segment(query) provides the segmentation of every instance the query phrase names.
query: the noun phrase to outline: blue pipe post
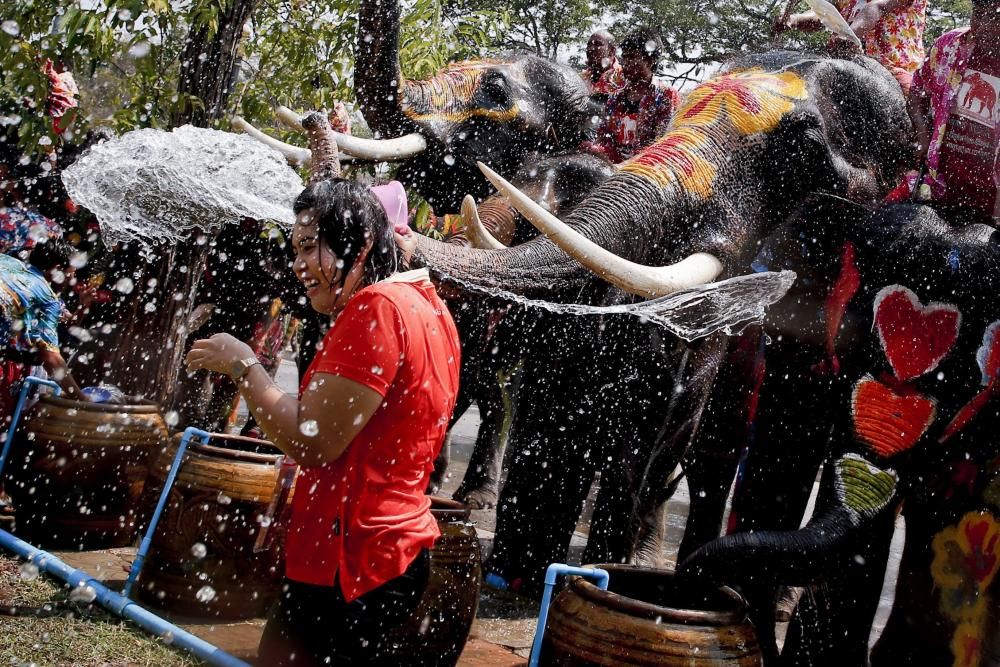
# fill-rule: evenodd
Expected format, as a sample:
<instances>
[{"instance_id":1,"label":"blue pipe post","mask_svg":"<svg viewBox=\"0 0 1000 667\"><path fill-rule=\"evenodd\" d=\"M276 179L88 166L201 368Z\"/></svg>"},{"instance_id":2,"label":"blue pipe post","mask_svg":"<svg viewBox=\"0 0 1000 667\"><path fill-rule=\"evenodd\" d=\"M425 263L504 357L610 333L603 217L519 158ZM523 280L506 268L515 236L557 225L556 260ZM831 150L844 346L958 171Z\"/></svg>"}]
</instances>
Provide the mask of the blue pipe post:
<instances>
[{"instance_id":1,"label":"blue pipe post","mask_svg":"<svg viewBox=\"0 0 1000 667\"><path fill-rule=\"evenodd\" d=\"M187 651L212 665L220 667L250 667L247 663L225 652L200 638L148 611L126 597L109 589L84 571L73 568L52 554L36 548L4 530L0 530L0 545L31 562L41 570L67 583L71 588L90 587L95 591L97 600L102 607L121 617L134 622L147 631L163 639L169 644Z\"/></svg>"},{"instance_id":2,"label":"blue pipe post","mask_svg":"<svg viewBox=\"0 0 1000 667\"><path fill-rule=\"evenodd\" d=\"M7 431L5 440L0 457L0 474L1 476L7 460L16 431L30 388L35 385L47 386L54 389L56 395L61 394L61 388L55 382L29 375L25 378L16 404L11 423Z\"/></svg>"},{"instance_id":3,"label":"blue pipe post","mask_svg":"<svg viewBox=\"0 0 1000 667\"><path fill-rule=\"evenodd\" d=\"M609 574L606 570L599 568L582 568L559 563L553 563L547 568L544 583L544 589L529 661L528 667L538 667L550 603L555 584L559 576L579 576L593 580L598 588L602 590L607 590L609 581Z\"/></svg>"},{"instance_id":4,"label":"blue pipe post","mask_svg":"<svg viewBox=\"0 0 1000 667\"><path fill-rule=\"evenodd\" d=\"M148 552L150 548L153 536L162 512L165 507L171 489L174 483L190 440L195 436L201 438L203 443L207 445L211 439L211 434L203 430L188 426L184 431L170 469L163 489L160 495L158 502L132 564L122 592L126 598L131 597L131 591L143 567Z\"/></svg>"}]
</instances>

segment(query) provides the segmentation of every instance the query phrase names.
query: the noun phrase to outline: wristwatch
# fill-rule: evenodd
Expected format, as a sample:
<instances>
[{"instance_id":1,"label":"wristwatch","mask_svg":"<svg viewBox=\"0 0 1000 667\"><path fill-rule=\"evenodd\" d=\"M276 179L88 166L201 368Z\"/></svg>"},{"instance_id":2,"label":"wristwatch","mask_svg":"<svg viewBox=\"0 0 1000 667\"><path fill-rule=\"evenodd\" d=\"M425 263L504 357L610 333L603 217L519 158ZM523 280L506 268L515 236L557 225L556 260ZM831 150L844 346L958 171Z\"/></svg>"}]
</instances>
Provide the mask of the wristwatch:
<instances>
[{"instance_id":1,"label":"wristwatch","mask_svg":"<svg viewBox=\"0 0 1000 667\"><path fill-rule=\"evenodd\" d=\"M249 371L252 367L261 363L256 357L248 357L234 362L233 363L230 370L230 374L233 380L238 381L242 379Z\"/></svg>"}]
</instances>

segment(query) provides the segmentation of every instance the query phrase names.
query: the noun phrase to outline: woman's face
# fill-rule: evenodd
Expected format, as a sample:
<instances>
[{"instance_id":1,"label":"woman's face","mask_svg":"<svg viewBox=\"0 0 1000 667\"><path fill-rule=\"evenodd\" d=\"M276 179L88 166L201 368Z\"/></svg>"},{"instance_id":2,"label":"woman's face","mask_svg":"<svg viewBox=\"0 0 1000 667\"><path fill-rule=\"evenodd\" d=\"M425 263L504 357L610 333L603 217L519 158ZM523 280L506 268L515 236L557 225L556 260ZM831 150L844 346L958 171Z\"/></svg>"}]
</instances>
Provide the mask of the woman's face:
<instances>
[{"instance_id":1,"label":"woman's face","mask_svg":"<svg viewBox=\"0 0 1000 667\"><path fill-rule=\"evenodd\" d=\"M306 293L315 311L333 316L341 310L360 283L367 249L363 250L353 267L343 267L342 263L325 242L319 238L319 230L312 210L308 209L298 214L292 237L292 244L295 251L294 271L306 289ZM341 280L344 270L348 270L348 275L341 286Z\"/></svg>"}]
</instances>

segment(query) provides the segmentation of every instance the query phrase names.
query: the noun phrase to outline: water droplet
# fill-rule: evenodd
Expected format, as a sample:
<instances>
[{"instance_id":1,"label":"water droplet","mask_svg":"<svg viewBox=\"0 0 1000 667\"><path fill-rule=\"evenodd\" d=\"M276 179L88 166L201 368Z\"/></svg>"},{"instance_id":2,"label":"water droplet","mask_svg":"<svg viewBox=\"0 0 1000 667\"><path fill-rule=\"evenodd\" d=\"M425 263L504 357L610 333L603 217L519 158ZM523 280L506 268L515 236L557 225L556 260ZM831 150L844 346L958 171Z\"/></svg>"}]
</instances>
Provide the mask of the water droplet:
<instances>
[{"instance_id":1,"label":"water droplet","mask_svg":"<svg viewBox=\"0 0 1000 667\"><path fill-rule=\"evenodd\" d=\"M191 549L191 553L195 558L200 559L204 558L207 554L207 547L203 543L197 542L192 545Z\"/></svg>"},{"instance_id":2,"label":"water droplet","mask_svg":"<svg viewBox=\"0 0 1000 667\"><path fill-rule=\"evenodd\" d=\"M19 25L16 21L12 20L6 20L0 23L0 28L6 33L11 36L15 36L19 35L20 31Z\"/></svg>"},{"instance_id":3,"label":"water droplet","mask_svg":"<svg viewBox=\"0 0 1000 667\"><path fill-rule=\"evenodd\" d=\"M225 494L220 492L217 497L217 503L221 505L228 505L232 502L232 498Z\"/></svg>"},{"instance_id":4,"label":"water droplet","mask_svg":"<svg viewBox=\"0 0 1000 667\"><path fill-rule=\"evenodd\" d=\"M39 576L39 570L38 566L30 562L25 562L20 567L20 579L27 581L31 581L35 579Z\"/></svg>"},{"instance_id":5,"label":"water droplet","mask_svg":"<svg viewBox=\"0 0 1000 667\"><path fill-rule=\"evenodd\" d=\"M446 165L450 166L454 165L456 161L454 156L450 154L446 154L443 159Z\"/></svg>"},{"instance_id":6,"label":"water droplet","mask_svg":"<svg viewBox=\"0 0 1000 667\"><path fill-rule=\"evenodd\" d=\"M196 599L203 603L208 603L215 599L216 595L216 591L211 586L205 585L198 590L196 594Z\"/></svg>"},{"instance_id":7,"label":"water droplet","mask_svg":"<svg viewBox=\"0 0 1000 667\"><path fill-rule=\"evenodd\" d=\"M165 423L170 427L175 427L179 422L179 414L176 410L171 410L166 412L164 416Z\"/></svg>"},{"instance_id":8,"label":"water droplet","mask_svg":"<svg viewBox=\"0 0 1000 667\"><path fill-rule=\"evenodd\" d=\"M130 294L134 289L134 283L131 279L127 277L123 277L116 282L114 287L116 291L118 291L124 294Z\"/></svg>"},{"instance_id":9,"label":"water droplet","mask_svg":"<svg viewBox=\"0 0 1000 667\"><path fill-rule=\"evenodd\" d=\"M97 598L97 592L92 586L84 584L80 584L70 592L69 598L71 602L86 604L92 603Z\"/></svg>"},{"instance_id":10,"label":"water droplet","mask_svg":"<svg viewBox=\"0 0 1000 667\"><path fill-rule=\"evenodd\" d=\"M137 59L146 57L150 52L151 46L148 40L142 40L131 46L128 51L129 56Z\"/></svg>"},{"instance_id":11,"label":"water droplet","mask_svg":"<svg viewBox=\"0 0 1000 667\"><path fill-rule=\"evenodd\" d=\"M315 437L319 432L318 423L314 420L306 420L299 425L300 432L307 437Z\"/></svg>"}]
</instances>

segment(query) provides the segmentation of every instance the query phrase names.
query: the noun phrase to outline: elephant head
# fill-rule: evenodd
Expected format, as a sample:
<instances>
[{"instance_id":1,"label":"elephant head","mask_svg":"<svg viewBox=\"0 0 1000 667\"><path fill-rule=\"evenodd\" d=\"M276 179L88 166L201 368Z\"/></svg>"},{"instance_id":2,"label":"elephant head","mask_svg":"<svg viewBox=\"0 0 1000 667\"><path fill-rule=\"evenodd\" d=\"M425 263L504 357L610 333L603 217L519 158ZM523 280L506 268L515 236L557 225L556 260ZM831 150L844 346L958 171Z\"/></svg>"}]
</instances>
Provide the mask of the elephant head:
<instances>
[{"instance_id":1,"label":"elephant head","mask_svg":"<svg viewBox=\"0 0 1000 667\"><path fill-rule=\"evenodd\" d=\"M425 140L425 151L406 160L397 177L443 211L456 211L463 196L469 193L481 200L489 193L488 185L475 168L477 160L503 173L513 173L531 152L553 153L575 149L591 127L599 110L591 103L585 83L573 69L533 55L522 55L452 64L427 81L412 81L403 78L399 63L400 6L395 0L362 0L360 10L355 76L356 97L367 122L379 138L419 135Z\"/></svg>"},{"instance_id":2,"label":"elephant head","mask_svg":"<svg viewBox=\"0 0 1000 667\"><path fill-rule=\"evenodd\" d=\"M510 249L491 251L457 249L420 238L417 258L437 271L470 282L533 296L558 300L585 298L596 302L608 298L607 286L594 275L645 298L746 271L762 239L783 224L812 192L825 191L857 198L874 198L888 189L911 150L905 101L893 80L872 61L861 58L851 61L786 52L773 52L736 61L721 75L693 89L665 134L652 145L620 167L565 218L565 225L484 166L484 171L522 214L546 235Z\"/></svg>"}]
</instances>

